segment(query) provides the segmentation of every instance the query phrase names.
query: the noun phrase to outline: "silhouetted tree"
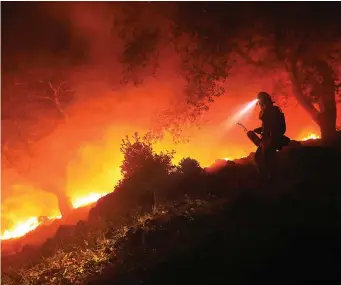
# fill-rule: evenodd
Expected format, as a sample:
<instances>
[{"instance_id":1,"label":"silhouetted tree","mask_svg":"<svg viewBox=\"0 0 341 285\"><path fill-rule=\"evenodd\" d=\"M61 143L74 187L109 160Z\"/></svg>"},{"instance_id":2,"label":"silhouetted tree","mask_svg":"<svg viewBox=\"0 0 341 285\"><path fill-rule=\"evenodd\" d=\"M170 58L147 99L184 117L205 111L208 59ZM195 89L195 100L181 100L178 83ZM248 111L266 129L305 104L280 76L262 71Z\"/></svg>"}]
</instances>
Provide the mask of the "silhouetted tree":
<instances>
[{"instance_id":1,"label":"silhouetted tree","mask_svg":"<svg viewBox=\"0 0 341 285\"><path fill-rule=\"evenodd\" d=\"M273 3L260 4L256 6L250 3L245 4L237 3L187 3L179 4L179 8L174 19L177 42L183 43L184 34L191 39L180 52L186 59L185 63L191 67L186 69L193 77L204 82L218 82L229 75L229 67L242 64L257 67L260 73L271 78L278 83L278 78L282 80L281 85L291 89L288 93L293 94L299 103L320 127L322 138L327 141L332 140L335 134L336 114L336 105L335 96L340 94L340 78L339 63L341 59L340 47L341 43L340 18L336 9L332 10L331 4L321 4L309 6L292 3L283 4ZM191 79L196 87L200 87L201 93L199 97L211 99L215 93L208 89L202 88L202 85ZM215 61L226 67L215 69ZM319 105L319 110L314 106L315 102ZM190 92L191 96L197 92ZM282 87L280 92L285 93Z\"/></svg>"},{"instance_id":2,"label":"silhouetted tree","mask_svg":"<svg viewBox=\"0 0 341 285\"><path fill-rule=\"evenodd\" d=\"M335 97L340 95L340 70L339 63L341 59L340 47L341 43L340 19L337 7L330 3L324 3L308 6L298 3L270 3L254 4L250 3L206 2L181 2L167 6L169 13L161 13L157 21L159 29L154 32L159 35L157 39L136 33L136 47L150 46L135 52L136 56L146 59L151 58L156 54L156 47L161 40L166 41L175 48L180 58L180 72L187 82L185 92L191 111L186 116L197 118L206 110L215 97L222 95L225 91L222 86L225 79L231 76L233 67L246 65L257 69L254 71L266 76L274 82L274 88L280 94L292 94L320 128L322 137L326 141L332 140L335 134L336 114L336 102ZM160 3L158 6L150 5L151 11L162 10ZM128 45L123 54L133 52ZM144 22L141 14L135 24ZM135 61L135 57L126 57L127 62ZM168 20L169 25L162 25L168 21L160 20L162 16ZM153 18L150 13L148 17Z\"/></svg>"},{"instance_id":3,"label":"silhouetted tree","mask_svg":"<svg viewBox=\"0 0 341 285\"><path fill-rule=\"evenodd\" d=\"M72 208L71 202L64 192L64 188L65 184L60 187L54 186L54 181L59 185L64 184L52 180L49 184L41 183L39 178L42 174L37 174L37 168L33 163L36 150L36 143L51 133L55 129L59 122L66 123L68 118L65 108L72 97L72 89L69 82L61 80L61 75L57 72L47 72L43 69L35 68L25 68L12 72L11 71L4 73L2 80L2 111L1 122L2 126L1 149L3 157L2 166L7 169L12 168L29 183L43 190L56 194L61 214L65 216ZM57 169L60 174L58 179L65 183L67 166L66 162L63 169ZM44 112L48 112L49 120L45 120L41 125L39 123ZM65 154L65 161L69 161ZM52 82L60 82L59 85Z\"/></svg>"},{"instance_id":4,"label":"silhouetted tree","mask_svg":"<svg viewBox=\"0 0 341 285\"><path fill-rule=\"evenodd\" d=\"M177 167L177 171L185 175L195 175L200 173L201 172L201 168L199 163L197 160L187 157L188 158L183 158L179 163Z\"/></svg>"},{"instance_id":5,"label":"silhouetted tree","mask_svg":"<svg viewBox=\"0 0 341 285\"><path fill-rule=\"evenodd\" d=\"M164 174L168 174L173 168L172 164L172 160L174 153L174 151L157 154L153 151L152 144L147 138L141 138L136 132L133 136L133 142L131 142L128 136L122 140L121 148L120 149L124 156L123 162L121 166L121 172L124 178L128 178L141 173L156 176Z\"/></svg>"},{"instance_id":6,"label":"silhouetted tree","mask_svg":"<svg viewBox=\"0 0 341 285\"><path fill-rule=\"evenodd\" d=\"M341 43L340 19L337 13L332 11L328 4L307 6L290 3L281 5L272 5L270 9L259 15L255 25L248 31L235 38L235 50L247 63L255 66L265 73L271 72L278 75L282 81L282 85L291 89L288 93L292 94L320 128L322 138L327 142L334 139L336 127L336 97L339 96L340 80L339 63L341 59L340 47ZM288 21L288 15L285 11L292 15ZM314 104L319 105L317 109Z\"/></svg>"},{"instance_id":7,"label":"silhouetted tree","mask_svg":"<svg viewBox=\"0 0 341 285\"><path fill-rule=\"evenodd\" d=\"M152 147L152 143L146 137L142 138L136 133L133 136L133 141L130 141L129 136L122 140L121 151L123 153L124 157L121 167L121 173L124 178L121 184L121 189L128 192L137 191L137 193L133 193L133 195L142 196L146 193L153 193L154 197L154 201L158 199L159 191L164 190L167 181L168 175L173 168L172 159L174 155L174 151L164 153L162 152L159 154L155 153Z\"/></svg>"}]
</instances>

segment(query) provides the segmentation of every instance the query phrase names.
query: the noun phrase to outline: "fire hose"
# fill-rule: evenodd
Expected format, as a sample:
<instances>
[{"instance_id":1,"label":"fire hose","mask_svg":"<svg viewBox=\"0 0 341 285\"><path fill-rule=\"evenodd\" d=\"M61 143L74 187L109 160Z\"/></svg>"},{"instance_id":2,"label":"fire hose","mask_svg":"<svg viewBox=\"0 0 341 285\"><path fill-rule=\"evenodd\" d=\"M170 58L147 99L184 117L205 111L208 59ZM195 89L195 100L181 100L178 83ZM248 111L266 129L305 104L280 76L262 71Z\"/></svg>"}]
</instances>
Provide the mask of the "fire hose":
<instances>
[{"instance_id":1,"label":"fire hose","mask_svg":"<svg viewBox=\"0 0 341 285\"><path fill-rule=\"evenodd\" d=\"M244 130L245 131L248 138L258 147L260 146L261 140L260 138L254 131L248 130L245 126L238 122L237 124L241 126Z\"/></svg>"}]
</instances>

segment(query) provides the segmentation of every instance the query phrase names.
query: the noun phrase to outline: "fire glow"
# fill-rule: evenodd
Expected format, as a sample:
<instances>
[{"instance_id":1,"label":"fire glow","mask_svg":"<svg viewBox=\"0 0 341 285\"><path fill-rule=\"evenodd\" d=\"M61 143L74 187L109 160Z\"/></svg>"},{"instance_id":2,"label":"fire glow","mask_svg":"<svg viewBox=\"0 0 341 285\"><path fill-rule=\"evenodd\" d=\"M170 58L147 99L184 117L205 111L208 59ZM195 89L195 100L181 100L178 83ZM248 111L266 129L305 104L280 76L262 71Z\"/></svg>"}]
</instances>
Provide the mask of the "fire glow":
<instances>
[{"instance_id":1,"label":"fire glow","mask_svg":"<svg viewBox=\"0 0 341 285\"><path fill-rule=\"evenodd\" d=\"M34 230L42 224L38 217L31 217L19 221L12 227L7 228L0 237L1 240L6 240L10 239L19 238ZM72 204L73 208L78 208L94 203L104 196L111 192L105 187L106 185L104 183L103 188L104 191L93 192L81 194L79 193L72 197ZM238 120L255 106L258 100L254 100L245 105L233 118L233 120ZM106 180L111 181L118 180L119 174L119 169L114 173L104 173ZM309 135L305 136L302 140L318 139L320 137L314 133L310 133ZM242 157L245 155L232 155L234 154L225 157L224 160L227 161L232 161L238 157ZM62 218L59 216L52 216L47 218L52 221L53 220ZM184 156L185 150L183 150L182 153L179 153L179 159ZM99 181L90 186L93 187L96 185L100 185ZM166 148L165 145L160 146L160 150ZM98 151L96 148L97 158L98 156ZM83 185L77 185L79 187ZM178 161L173 161L176 163ZM96 169L97 171L100 169Z\"/></svg>"},{"instance_id":2,"label":"fire glow","mask_svg":"<svg viewBox=\"0 0 341 285\"><path fill-rule=\"evenodd\" d=\"M303 141L312 140L320 139L320 136L316 135L318 134L312 133L302 139Z\"/></svg>"},{"instance_id":3,"label":"fire glow","mask_svg":"<svg viewBox=\"0 0 341 285\"><path fill-rule=\"evenodd\" d=\"M5 240L19 238L34 230L43 223L37 217L31 217L26 220L19 222L11 228L4 230L3 234L0 237L1 240ZM88 205L94 203L102 197L109 193L96 193L92 192L86 196L77 198L73 202L73 208L77 208ZM56 219L60 219L63 217L59 215L60 216L53 216L47 218L51 221Z\"/></svg>"},{"instance_id":4,"label":"fire glow","mask_svg":"<svg viewBox=\"0 0 341 285\"><path fill-rule=\"evenodd\" d=\"M86 205L91 204L95 202L101 198L102 197L108 194L109 193L90 193L90 194L84 197L81 197L74 200L73 203L72 202L74 208L78 208Z\"/></svg>"},{"instance_id":5,"label":"fire glow","mask_svg":"<svg viewBox=\"0 0 341 285\"><path fill-rule=\"evenodd\" d=\"M18 223L13 227L9 229L4 231L4 232L0 237L1 240L5 240L22 237L23 236L29 232L34 230L43 222L39 221L38 217L31 217L26 220ZM61 216L57 216L55 217L48 217L49 220L61 219Z\"/></svg>"}]
</instances>

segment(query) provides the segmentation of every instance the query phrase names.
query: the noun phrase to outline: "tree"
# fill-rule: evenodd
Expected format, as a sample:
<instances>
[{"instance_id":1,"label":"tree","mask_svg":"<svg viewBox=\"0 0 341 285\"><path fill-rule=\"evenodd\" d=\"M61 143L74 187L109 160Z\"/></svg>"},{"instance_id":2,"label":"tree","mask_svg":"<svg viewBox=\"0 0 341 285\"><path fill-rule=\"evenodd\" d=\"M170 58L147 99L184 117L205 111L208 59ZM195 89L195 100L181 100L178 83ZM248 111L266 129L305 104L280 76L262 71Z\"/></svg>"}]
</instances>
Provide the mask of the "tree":
<instances>
[{"instance_id":1,"label":"tree","mask_svg":"<svg viewBox=\"0 0 341 285\"><path fill-rule=\"evenodd\" d=\"M308 6L298 6L292 3L274 7L271 15L267 15L262 19L258 19L258 24L246 34L236 38L235 43L236 52L248 63L262 69L284 75L281 80L286 80L288 84L282 85L291 87L291 92L301 106L308 112L312 119L320 128L322 137L325 142L334 141L336 126L336 98L339 88L340 75L337 70L341 57L340 49L341 45L340 20L339 16L323 5ZM282 11L291 11L290 21L287 14ZM318 110L314 105L318 104Z\"/></svg>"},{"instance_id":2,"label":"tree","mask_svg":"<svg viewBox=\"0 0 341 285\"><path fill-rule=\"evenodd\" d=\"M160 199L161 195L161 191L166 191L169 174L173 169L172 159L174 155L174 151L164 153L156 154L152 147L152 143L145 137L141 139L136 132L133 136L133 142L131 142L128 136L122 140L121 151L123 153L124 157L121 167L121 172L123 177L123 181L121 181L119 189L122 189L128 199L132 200L139 199L145 196L148 197L153 196L154 203L157 203Z\"/></svg>"},{"instance_id":3,"label":"tree","mask_svg":"<svg viewBox=\"0 0 341 285\"><path fill-rule=\"evenodd\" d=\"M171 171L173 166L172 161L174 155L174 151L164 153L156 154L152 148L152 144L146 137L142 138L136 132L133 136L133 142L131 142L128 136L122 140L121 148L120 149L123 154L124 158L121 167L121 173L124 178L128 178L132 177L136 175L141 175L145 177L145 179L149 179L149 176L153 177L157 177L167 175Z\"/></svg>"},{"instance_id":4,"label":"tree","mask_svg":"<svg viewBox=\"0 0 341 285\"><path fill-rule=\"evenodd\" d=\"M67 115L65 108L70 100L71 92L69 96L67 93L73 91L69 88L66 88L68 82L64 81L54 87L53 81L58 82L59 78L41 70L33 69L26 69L26 73L21 71L16 71L15 73L5 72L2 79L3 84L2 95L2 115L1 119L2 129L2 156L3 154L2 166L5 169L13 168L24 180L33 185L44 190L55 194L57 197L61 214L64 215L71 211L72 205L70 200L65 193L66 170L67 162L62 169L58 169L58 180L63 181L62 185L56 186L57 181L42 182L42 173L36 173L40 170L34 163L38 145L41 140L54 131L60 121L66 124L67 120ZM40 119L44 117L44 122ZM50 158L46 158L47 163Z\"/></svg>"},{"instance_id":5,"label":"tree","mask_svg":"<svg viewBox=\"0 0 341 285\"><path fill-rule=\"evenodd\" d=\"M200 96L195 92L189 92L193 98L206 98L210 103L216 94L211 89L202 87L202 82L218 82L228 76L231 66L242 64L256 67L260 73L271 78L274 74L288 82L282 82L281 86L290 86L291 92L300 104L320 127L322 138L327 142L332 140L335 134L336 112L336 105L335 96L340 87L340 72L336 72L341 59L340 52L341 34L340 30L341 22L336 7L331 4L322 4L307 6L295 3L281 4L254 4L216 3L206 3L189 3L179 4L178 12L174 19L176 29L177 41L183 42L180 36L189 35L195 45L194 52L187 52L191 46L187 42L185 50L180 52L188 58L184 61L192 68L185 69L190 75L190 81L201 91ZM228 68L215 69L215 60ZM318 109L314 106L315 102L319 105ZM241 18L248 21L241 22ZM199 78L197 82L194 78Z\"/></svg>"},{"instance_id":6,"label":"tree","mask_svg":"<svg viewBox=\"0 0 341 285\"><path fill-rule=\"evenodd\" d=\"M159 9L166 6L155 3L151 4L144 2L132 4L130 3L115 3L115 19L113 25L113 30L122 41L123 47L119 60L123 67L122 72L123 77L121 83L125 84L132 83L136 86L141 85L145 77L151 76L155 76L157 70L159 66L159 51L158 49L166 37L162 28L165 27L167 19L164 15L167 9Z\"/></svg>"},{"instance_id":7,"label":"tree","mask_svg":"<svg viewBox=\"0 0 341 285\"><path fill-rule=\"evenodd\" d=\"M197 160L187 157L188 158L183 158L179 163L177 167L177 170L182 174L191 176L194 175L198 174L201 172L201 168L199 163Z\"/></svg>"}]
</instances>

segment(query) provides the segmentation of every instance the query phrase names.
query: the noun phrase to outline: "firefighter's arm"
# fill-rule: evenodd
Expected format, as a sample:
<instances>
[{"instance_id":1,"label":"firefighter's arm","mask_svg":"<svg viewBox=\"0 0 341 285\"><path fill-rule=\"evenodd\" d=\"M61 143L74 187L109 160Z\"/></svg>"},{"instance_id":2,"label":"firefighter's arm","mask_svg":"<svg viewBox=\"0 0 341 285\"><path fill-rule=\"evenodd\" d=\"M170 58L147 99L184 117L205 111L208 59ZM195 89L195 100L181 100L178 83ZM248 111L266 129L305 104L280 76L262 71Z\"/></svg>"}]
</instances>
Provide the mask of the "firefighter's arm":
<instances>
[{"instance_id":1,"label":"firefighter's arm","mask_svg":"<svg viewBox=\"0 0 341 285\"><path fill-rule=\"evenodd\" d=\"M262 127L257 127L259 128L254 129L254 132L258 134L261 134L262 132Z\"/></svg>"}]
</instances>

